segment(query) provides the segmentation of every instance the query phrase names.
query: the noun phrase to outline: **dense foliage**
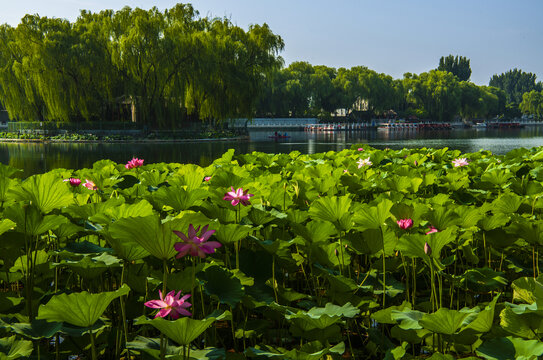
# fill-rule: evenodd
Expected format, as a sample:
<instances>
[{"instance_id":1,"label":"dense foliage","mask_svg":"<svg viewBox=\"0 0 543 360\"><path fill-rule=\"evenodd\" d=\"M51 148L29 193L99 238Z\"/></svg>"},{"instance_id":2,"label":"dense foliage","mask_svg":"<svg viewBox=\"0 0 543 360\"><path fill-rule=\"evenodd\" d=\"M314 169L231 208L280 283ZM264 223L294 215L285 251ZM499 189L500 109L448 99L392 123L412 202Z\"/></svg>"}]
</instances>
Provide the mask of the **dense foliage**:
<instances>
[{"instance_id":1,"label":"dense foliage","mask_svg":"<svg viewBox=\"0 0 543 360\"><path fill-rule=\"evenodd\" d=\"M520 110L524 113L528 114L535 115L539 118L543 118L543 90L539 91L533 90L523 94L522 101L519 106L520 106Z\"/></svg>"},{"instance_id":2,"label":"dense foliage","mask_svg":"<svg viewBox=\"0 0 543 360\"><path fill-rule=\"evenodd\" d=\"M511 103L518 104L522 102L523 94L532 90L541 91L543 90L541 82L536 82L536 75L532 73L526 72L516 68L498 75L493 75L488 85L499 88L505 91L507 103Z\"/></svg>"},{"instance_id":3,"label":"dense foliage","mask_svg":"<svg viewBox=\"0 0 543 360\"><path fill-rule=\"evenodd\" d=\"M63 19L26 15L16 29L6 24L0 26L0 101L8 111L11 119L70 121L89 120L128 121L133 120L153 126L172 127L191 119L224 119L229 117L250 116L258 93L268 73L282 64L276 53L283 48L283 39L272 33L267 25L253 25L246 31L233 24L227 19L199 17L191 5L179 4L162 12L155 8L148 10L125 8L119 11L104 10L98 13L83 11L74 23ZM134 120L132 106L137 114Z\"/></svg>"},{"instance_id":4,"label":"dense foliage","mask_svg":"<svg viewBox=\"0 0 543 360\"><path fill-rule=\"evenodd\" d=\"M446 149L380 150L355 146L350 150L317 154L236 154L231 150L208 167L178 164L146 164L139 158L120 165L104 159L90 169L73 170L59 169L20 181L16 169L0 165L0 239L2 264L0 278L4 290L0 295L1 352L11 359L33 356L61 359L86 353L94 359L174 359L267 358L308 360L321 358L398 359L433 358L535 359L543 354L542 330L543 277L540 273L543 219L543 149L517 149L502 157L483 152L462 155Z\"/></svg>"},{"instance_id":5,"label":"dense foliage","mask_svg":"<svg viewBox=\"0 0 543 360\"><path fill-rule=\"evenodd\" d=\"M469 81L471 74L470 60L465 57L461 56L456 56L456 57L451 54L446 57L441 57L439 61L439 65L437 70L450 72L456 76L457 76L460 81Z\"/></svg>"}]
</instances>

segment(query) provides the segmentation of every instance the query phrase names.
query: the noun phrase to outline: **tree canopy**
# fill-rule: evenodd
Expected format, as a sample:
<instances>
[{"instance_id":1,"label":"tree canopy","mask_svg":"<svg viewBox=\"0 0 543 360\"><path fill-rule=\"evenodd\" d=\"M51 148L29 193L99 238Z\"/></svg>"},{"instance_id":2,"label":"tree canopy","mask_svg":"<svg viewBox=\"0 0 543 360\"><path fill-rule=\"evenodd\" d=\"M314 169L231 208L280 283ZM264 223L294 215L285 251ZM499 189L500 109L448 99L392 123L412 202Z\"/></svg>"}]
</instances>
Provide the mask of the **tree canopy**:
<instances>
[{"instance_id":1,"label":"tree canopy","mask_svg":"<svg viewBox=\"0 0 543 360\"><path fill-rule=\"evenodd\" d=\"M246 31L232 24L230 20L218 18L201 18L190 4L179 4L162 12L155 8L149 10L125 8L119 11L105 10L98 13L83 11L74 23L61 19L26 15L15 29L7 24L0 26L0 101L7 109L11 118L30 120L76 121L101 119L112 120L129 118L127 107L133 105L137 108L138 121L148 125L168 126L184 119L223 119L235 116L252 116L260 92L271 73L283 64L277 53L285 46L280 36L274 34L267 25L252 25Z\"/></svg>"},{"instance_id":2,"label":"tree canopy","mask_svg":"<svg viewBox=\"0 0 543 360\"><path fill-rule=\"evenodd\" d=\"M533 90L540 91L542 90L542 82L536 82L536 75L532 73L526 72L515 68L499 75L493 75L489 82L489 85L499 88L505 91L507 102L508 104L513 103L518 104L522 102L524 93L529 92Z\"/></svg>"},{"instance_id":3,"label":"tree canopy","mask_svg":"<svg viewBox=\"0 0 543 360\"><path fill-rule=\"evenodd\" d=\"M452 54L445 57L441 57L439 61L439 65L437 70L449 72L458 77L459 81L469 81L471 74L470 60L465 57L461 56L453 56Z\"/></svg>"}]
</instances>

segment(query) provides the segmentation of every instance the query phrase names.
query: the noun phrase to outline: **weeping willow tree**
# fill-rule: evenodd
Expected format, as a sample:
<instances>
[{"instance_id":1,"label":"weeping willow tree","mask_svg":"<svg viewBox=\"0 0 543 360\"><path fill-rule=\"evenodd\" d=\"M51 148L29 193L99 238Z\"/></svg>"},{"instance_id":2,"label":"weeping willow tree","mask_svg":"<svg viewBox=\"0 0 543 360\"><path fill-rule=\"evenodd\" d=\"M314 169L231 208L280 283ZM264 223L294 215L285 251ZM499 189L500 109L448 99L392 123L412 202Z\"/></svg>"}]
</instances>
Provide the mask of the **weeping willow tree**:
<instances>
[{"instance_id":1,"label":"weeping willow tree","mask_svg":"<svg viewBox=\"0 0 543 360\"><path fill-rule=\"evenodd\" d=\"M23 120L83 121L92 120L119 120L119 108L129 103L137 109L137 120L143 124L162 127L175 126L186 120L221 120L234 116L251 117L255 110L255 103L267 76L281 66L283 60L277 55L284 47L282 39L271 31L267 25L253 25L246 31L234 25L227 19L200 18L191 5L179 4L162 12L155 8L149 10L125 8L119 11L106 10L98 13L82 11L76 22L27 14L16 28L5 25L0 26L0 101L8 111L11 117Z\"/></svg>"}]
</instances>

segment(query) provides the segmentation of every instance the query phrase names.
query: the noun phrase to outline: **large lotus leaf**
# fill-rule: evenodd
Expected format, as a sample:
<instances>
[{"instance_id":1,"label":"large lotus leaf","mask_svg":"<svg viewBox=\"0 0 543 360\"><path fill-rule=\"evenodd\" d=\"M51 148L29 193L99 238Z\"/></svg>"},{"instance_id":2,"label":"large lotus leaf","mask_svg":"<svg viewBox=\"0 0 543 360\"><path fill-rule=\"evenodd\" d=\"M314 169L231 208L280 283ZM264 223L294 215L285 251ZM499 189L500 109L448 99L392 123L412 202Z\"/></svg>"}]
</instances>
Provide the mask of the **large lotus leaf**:
<instances>
[{"instance_id":1,"label":"large lotus leaf","mask_svg":"<svg viewBox=\"0 0 543 360\"><path fill-rule=\"evenodd\" d=\"M402 311L396 310L391 311L390 318L396 322L400 322L398 326L404 330L414 330L423 329L419 322L423 317L425 313L416 310L412 310L406 307Z\"/></svg>"},{"instance_id":2,"label":"large lotus leaf","mask_svg":"<svg viewBox=\"0 0 543 360\"><path fill-rule=\"evenodd\" d=\"M486 292L495 291L505 287L508 283L507 279L502 275L506 275L502 272L497 272L487 267L482 268L478 268L470 269L465 272L461 281L462 284L469 289L476 292Z\"/></svg>"},{"instance_id":3,"label":"large lotus leaf","mask_svg":"<svg viewBox=\"0 0 543 360\"><path fill-rule=\"evenodd\" d=\"M8 293L3 293L1 294L0 295L0 313L4 313L8 311L11 311L16 307L23 301L23 297L13 297L8 295L13 295Z\"/></svg>"},{"instance_id":4,"label":"large lotus leaf","mask_svg":"<svg viewBox=\"0 0 543 360\"><path fill-rule=\"evenodd\" d=\"M424 258L425 256L424 247L425 243L428 239L428 235L414 234L402 235L399 239L396 249L401 251L402 255L412 258Z\"/></svg>"},{"instance_id":5,"label":"large lotus leaf","mask_svg":"<svg viewBox=\"0 0 543 360\"><path fill-rule=\"evenodd\" d=\"M127 342L126 347L129 349L138 351L148 355L150 357L144 357L144 359L150 358L155 359L160 359L160 346L161 342L160 338L148 338L141 336L136 336L136 338L132 341ZM176 360L183 360L182 353L183 349L184 348L170 345L167 341L166 345L165 354L167 359Z\"/></svg>"},{"instance_id":6,"label":"large lotus leaf","mask_svg":"<svg viewBox=\"0 0 543 360\"><path fill-rule=\"evenodd\" d=\"M113 206L104 208L102 212L97 214L90 217L89 220L96 223L104 224L108 224L114 221L118 220L122 218L135 217L143 217L153 215L153 210L152 205L145 200L142 200L137 203L133 204L127 204L125 203L118 206Z\"/></svg>"},{"instance_id":7,"label":"large lotus leaf","mask_svg":"<svg viewBox=\"0 0 543 360\"><path fill-rule=\"evenodd\" d=\"M217 230L214 234L215 238L222 244L231 244L246 238L248 234L252 231L252 227L238 224L221 224Z\"/></svg>"},{"instance_id":8,"label":"large lotus leaf","mask_svg":"<svg viewBox=\"0 0 543 360\"><path fill-rule=\"evenodd\" d=\"M28 270L27 258L28 259L27 255L22 255L15 260L13 267L10 268L10 272L15 272L20 271L25 275ZM49 255L43 250L38 250L31 253L31 259L33 260L36 267L40 265L48 265Z\"/></svg>"},{"instance_id":9,"label":"large lotus leaf","mask_svg":"<svg viewBox=\"0 0 543 360\"><path fill-rule=\"evenodd\" d=\"M16 227L16 223L8 219L4 219L0 221L0 235Z\"/></svg>"},{"instance_id":10,"label":"large lotus leaf","mask_svg":"<svg viewBox=\"0 0 543 360\"><path fill-rule=\"evenodd\" d=\"M68 219L60 215L49 215L43 216L40 212L38 208L32 205L26 206L21 203L17 203L9 207L4 210L4 216L15 222L19 231L32 236L37 236L51 230L55 229L61 225L69 222Z\"/></svg>"},{"instance_id":11,"label":"large lotus leaf","mask_svg":"<svg viewBox=\"0 0 543 360\"><path fill-rule=\"evenodd\" d=\"M152 200L156 207L162 209L164 206L169 207L177 211L186 210L194 206L198 206L202 204L203 200L209 196L209 192L203 189L186 190L181 187L169 186L171 187L162 187L152 194Z\"/></svg>"},{"instance_id":12,"label":"large lotus leaf","mask_svg":"<svg viewBox=\"0 0 543 360\"><path fill-rule=\"evenodd\" d=\"M150 216L125 218L121 219L110 225L109 230L111 237L118 240L138 243L138 244L152 255L162 260L167 260L176 255L174 245L179 239L173 232L177 225L175 220L171 221L161 222L159 215L152 215Z\"/></svg>"},{"instance_id":13,"label":"large lotus leaf","mask_svg":"<svg viewBox=\"0 0 543 360\"><path fill-rule=\"evenodd\" d=\"M385 222L391 215L390 211L393 205L393 202L387 199L384 199L377 204L377 206L368 206L363 204L358 206L354 209L355 213L353 220L362 230L367 229L378 229L383 226Z\"/></svg>"},{"instance_id":14,"label":"large lotus leaf","mask_svg":"<svg viewBox=\"0 0 543 360\"><path fill-rule=\"evenodd\" d=\"M387 307L386 309L382 309L372 314L370 317L379 323L386 324L396 324L396 319L392 318L392 313L395 312L400 312L400 313L404 310L411 310L411 304L405 301L400 305Z\"/></svg>"},{"instance_id":15,"label":"large lotus leaf","mask_svg":"<svg viewBox=\"0 0 543 360\"><path fill-rule=\"evenodd\" d=\"M7 360L18 359L24 357L31 356L33 349L33 345L31 341L25 340L18 340L16 336L12 336L8 338L0 338L0 360Z\"/></svg>"},{"instance_id":16,"label":"large lotus leaf","mask_svg":"<svg viewBox=\"0 0 543 360\"><path fill-rule=\"evenodd\" d=\"M53 210L73 204L73 195L66 183L55 175L50 173L46 173L39 175L34 175L23 181L22 185L11 190L13 196L16 200L25 201L29 201L43 213L46 214Z\"/></svg>"},{"instance_id":17,"label":"large lotus leaf","mask_svg":"<svg viewBox=\"0 0 543 360\"><path fill-rule=\"evenodd\" d=\"M398 239L394 231L388 228L381 229L368 229L362 232L352 232L346 236L349 242L349 246L351 247L361 254L376 255L382 254L384 244L385 255L392 255L397 245Z\"/></svg>"},{"instance_id":18,"label":"large lotus leaf","mask_svg":"<svg viewBox=\"0 0 543 360\"><path fill-rule=\"evenodd\" d=\"M243 298L244 290L240 280L231 271L216 265L207 268L204 272L205 277L207 281L204 288L206 293L209 295L213 295L217 296L220 302L234 307Z\"/></svg>"},{"instance_id":19,"label":"large lotus leaf","mask_svg":"<svg viewBox=\"0 0 543 360\"><path fill-rule=\"evenodd\" d=\"M494 338L484 342L481 346L477 347L476 354L490 360L534 360L543 355L543 342L536 340L525 340L520 338L510 337L504 337L500 338Z\"/></svg>"},{"instance_id":20,"label":"large lotus leaf","mask_svg":"<svg viewBox=\"0 0 543 360\"><path fill-rule=\"evenodd\" d=\"M479 209L474 207L466 206L460 206L455 209L455 211L459 218L458 221L458 225L466 229L477 225L478 221L482 219L483 215Z\"/></svg>"},{"instance_id":21,"label":"large lotus leaf","mask_svg":"<svg viewBox=\"0 0 543 360\"><path fill-rule=\"evenodd\" d=\"M448 244L456 240L456 227L451 227L439 232L426 235L428 244L429 244L432 250L431 256L437 259L441 258L440 254L441 254L443 248Z\"/></svg>"},{"instance_id":22,"label":"large lotus leaf","mask_svg":"<svg viewBox=\"0 0 543 360\"><path fill-rule=\"evenodd\" d=\"M124 198L120 197L121 198L111 198L104 202L99 202L87 203L83 201L84 205L74 205L70 206L63 210L63 212L68 213L72 218L88 220L96 214L100 214L106 211L106 209L118 207L124 203ZM78 202L81 203L81 201Z\"/></svg>"},{"instance_id":23,"label":"large lotus leaf","mask_svg":"<svg viewBox=\"0 0 543 360\"><path fill-rule=\"evenodd\" d=\"M531 277L525 277L517 279L512 282L513 294L513 300L520 300L526 303L530 304L536 302L543 303L543 275L540 275L536 280Z\"/></svg>"},{"instance_id":24,"label":"large lotus leaf","mask_svg":"<svg viewBox=\"0 0 543 360\"><path fill-rule=\"evenodd\" d=\"M449 354L442 354L438 352L434 352L429 358L426 359L431 360L456 360L454 359L456 358ZM470 360L472 359L463 358L463 360Z\"/></svg>"},{"instance_id":25,"label":"large lotus leaf","mask_svg":"<svg viewBox=\"0 0 543 360\"><path fill-rule=\"evenodd\" d=\"M459 223L460 219L454 208L443 206L437 206L433 209L429 211L422 217L429 221L429 223L438 229L443 230L448 228Z\"/></svg>"},{"instance_id":26,"label":"large lotus leaf","mask_svg":"<svg viewBox=\"0 0 543 360\"><path fill-rule=\"evenodd\" d=\"M347 303L341 307L330 303L327 303L324 308L314 307L306 312L301 310L294 314L286 314L285 318L292 321L297 327L304 331L308 331L316 329L324 329L340 321L342 317L346 317L351 318L357 315L361 311L348 303Z\"/></svg>"},{"instance_id":27,"label":"large lotus leaf","mask_svg":"<svg viewBox=\"0 0 543 360\"><path fill-rule=\"evenodd\" d=\"M510 307L505 307L500 314L500 325L502 329L515 336L530 339L537 338L537 334L543 329L543 317L540 311L523 308L524 313L520 314L518 313L519 309L517 307L516 312Z\"/></svg>"},{"instance_id":28,"label":"large lotus leaf","mask_svg":"<svg viewBox=\"0 0 543 360\"><path fill-rule=\"evenodd\" d=\"M510 219L506 214L500 213L498 213L491 216L486 216L478 222L478 226L483 230L488 231L502 227L506 224L507 224Z\"/></svg>"},{"instance_id":29,"label":"large lotus leaf","mask_svg":"<svg viewBox=\"0 0 543 360\"><path fill-rule=\"evenodd\" d=\"M336 234L337 232L336 228L329 222L321 221L317 221L313 220L313 221L308 222L305 226L298 223L293 223L293 229L295 233L303 238L310 243L315 243L328 242L332 236Z\"/></svg>"},{"instance_id":30,"label":"large lotus leaf","mask_svg":"<svg viewBox=\"0 0 543 360\"><path fill-rule=\"evenodd\" d=\"M60 225L55 229L52 230L55 235L60 239L66 239L71 237L84 230L83 227L74 224L70 222L66 223L64 223Z\"/></svg>"},{"instance_id":31,"label":"large lotus leaf","mask_svg":"<svg viewBox=\"0 0 543 360\"><path fill-rule=\"evenodd\" d=\"M517 217L513 223L507 228L507 231L515 236L520 237L532 245L543 245L543 221L539 220L535 221L531 221L520 217Z\"/></svg>"},{"instance_id":32,"label":"large lotus leaf","mask_svg":"<svg viewBox=\"0 0 543 360\"><path fill-rule=\"evenodd\" d=\"M44 305L40 305L37 319L52 321L65 322L72 325L88 328L95 323L114 299L129 293L130 289L125 283L121 288L112 292L104 292L96 294L85 292L55 295L50 299L48 303Z\"/></svg>"},{"instance_id":33,"label":"large lotus leaf","mask_svg":"<svg viewBox=\"0 0 543 360\"><path fill-rule=\"evenodd\" d=\"M150 324L166 336L180 345L187 346L205 331L216 319L215 317L211 317L201 320L197 320L187 317L183 317L174 321L170 321L160 317L151 320L142 316L136 320L135 324L138 325Z\"/></svg>"},{"instance_id":34,"label":"large lotus leaf","mask_svg":"<svg viewBox=\"0 0 543 360\"><path fill-rule=\"evenodd\" d=\"M484 333L488 332L492 329L494 318L495 309L497 301L499 298L498 294L483 310L476 314L475 318L461 329L460 334L471 332L478 333Z\"/></svg>"},{"instance_id":35,"label":"large lotus leaf","mask_svg":"<svg viewBox=\"0 0 543 360\"><path fill-rule=\"evenodd\" d=\"M462 312L448 309L444 308L439 308L435 313L431 314L425 314L419 322L422 327L433 332L448 335L452 335L461 327L464 320L469 314Z\"/></svg>"},{"instance_id":36,"label":"large lotus leaf","mask_svg":"<svg viewBox=\"0 0 543 360\"><path fill-rule=\"evenodd\" d=\"M21 335L27 338L34 339L50 338L56 334L57 332L61 331L63 326L61 322L49 322L45 320L39 320L35 319L30 323L16 323L10 324L11 330L16 333Z\"/></svg>"},{"instance_id":37,"label":"large lotus leaf","mask_svg":"<svg viewBox=\"0 0 543 360\"><path fill-rule=\"evenodd\" d=\"M63 267L68 268L72 271L76 273L80 276L85 279L92 279L96 278L106 271L114 267L119 267L118 258L116 262L107 264L103 261L97 260L99 258L92 258L89 256L84 256L81 260L75 261L64 260L59 263L55 263L54 266L59 267Z\"/></svg>"},{"instance_id":38,"label":"large lotus leaf","mask_svg":"<svg viewBox=\"0 0 543 360\"><path fill-rule=\"evenodd\" d=\"M309 215L314 219L331 222L340 230L344 231L349 230L352 226L350 209L352 200L347 196L341 196L339 197L333 196L316 199L311 205L309 209Z\"/></svg>"},{"instance_id":39,"label":"large lotus leaf","mask_svg":"<svg viewBox=\"0 0 543 360\"><path fill-rule=\"evenodd\" d=\"M8 166L0 163L0 203L6 203L11 196L11 188L16 186L18 180L12 179L11 178L16 172L20 172L22 170L15 169Z\"/></svg>"},{"instance_id":40,"label":"large lotus leaf","mask_svg":"<svg viewBox=\"0 0 543 360\"><path fill-rule=\"evenodd\" d=\"M516 213L523 201L522 197L513 193L507 193L501 195L495 200L492 203L493 208L493 212L499 213L510 214Z\"/></svg>"},{"instance_id":41,"label":"large lotus leaf","mask_svg":"<svg viewBox=\"0 0 543 360\"><path fill-rule=\"evenodd\" d=\"M299 350L295 349L288 351L284 353L285 358L291 360L318 360L324 358L322 357L328 358L332 356L328 355L330 353L342 355L345 351L345 344L341 342L334 346L322 349L322 345L320 341L315 341L304 344Z\"/></svg>"},{"instance_id":42,"label":"large lotus leaf","mask_svg":"<svg viewBox=\"0 0 543 360\"><path fill-rule=\"evenodd\" d=\"M67 244L63 250L76 254L96 254L106 252L110 252L113 250L110 248L105 248L90 242L86 240L79 242L72 242Z\"/></svg>"},{"instance_id":43,"label":"large lotus leaf","mask_svg":"<svg viewBox=\"0 0 543 360\"><path fill-rule=\"evenodd\" d=\"M150 255L151 254L138 243L127 238L114 238L106 231L102 229L101 233L112 248L117 256L122 259L126 261L130 262L142 259Z\"/></svg>"}]
</instances>

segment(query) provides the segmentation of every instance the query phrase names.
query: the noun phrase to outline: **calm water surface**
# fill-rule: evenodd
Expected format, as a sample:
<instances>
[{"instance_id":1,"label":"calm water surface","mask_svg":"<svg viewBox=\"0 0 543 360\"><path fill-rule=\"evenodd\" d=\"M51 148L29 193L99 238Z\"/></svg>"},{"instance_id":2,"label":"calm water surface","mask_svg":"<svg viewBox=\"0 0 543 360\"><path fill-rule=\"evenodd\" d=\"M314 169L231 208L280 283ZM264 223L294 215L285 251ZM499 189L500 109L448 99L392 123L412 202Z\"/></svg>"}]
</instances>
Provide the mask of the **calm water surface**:
<instances>
[{"instance_id":1,"label":"calm water surface","mask_svg":"<svg viewBox=\"0 0 543 360\"><path fill-rule=\"evenodd\" d=\"M206 166L232 147L238 153L245 153L255 151L270 153L283 153L296 150L309 154L334 150L342 150L356 143L368 144L377 148L441 148L446 147L467 152L475 152L482 149L491 151L496 154L504 154L513 149L521 147L529 148L543 145L543 127L527 127L522 129L498 130L461 129L434 131L399 130L391 131L381 130L350 132L327 132L309 133L301 131L289 132L290 138L277 141L269 137L273 131L251 131L249 141L206 141L183 143L169 143L141 144L137 143L109 144L87 143L0 143L0 162L24 170L24 176L48 171L55 168L70 168L75 169L91 167L94 162L103 159L111 159L121 164L135 156L145 159L146 163L153 162L169 162L194 163Z\"/></svg>"}]
</instances>

